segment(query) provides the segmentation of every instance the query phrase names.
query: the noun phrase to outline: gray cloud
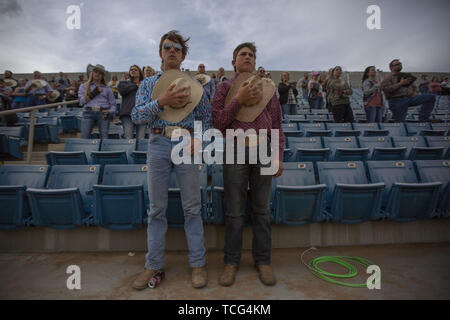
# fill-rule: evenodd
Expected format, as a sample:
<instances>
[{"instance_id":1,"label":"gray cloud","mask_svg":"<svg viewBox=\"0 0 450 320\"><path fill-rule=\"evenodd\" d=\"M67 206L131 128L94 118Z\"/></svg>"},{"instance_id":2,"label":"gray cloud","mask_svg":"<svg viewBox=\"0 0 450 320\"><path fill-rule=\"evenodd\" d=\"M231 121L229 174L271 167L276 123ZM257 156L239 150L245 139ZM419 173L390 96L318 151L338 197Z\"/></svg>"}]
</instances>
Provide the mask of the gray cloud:
<instances>
[{"instance_id":1,"label":"gray cloud","mask_svg":"<svg viewBox=\"0 0 450 320\"><path fill-rule=\"evenodd\" d=\"M0 3L0 16L6 15L7 16L19 16L22 11L22 7L20 5L17 0L2 0Z\"/></svg>"},{"instance_id":2,"label":"gray cloud","mask_svg":"<svg viewBox=\"0 0 450 320\"><path fill-rule=\"evenodd\" d=\"M81 7L81 30L70 30L66 29L67 9L69 5L82 3L69 0L42 0L38 2L21 0L1 2L0 7L6 5L10 8L7 18L0 20L0 60L5 68L18 72L30 72L36 69L46 72L66 71L70 72L84 70L88 63L101 63L112 71L125 71L131 64L150 65L159 70L160 61L158 50L159 40L163 33L173 29L180 30L183 35L191 37L189 54L183 64L183 68L196 69L200 61L211 71L221 66L231 70L232 51L241 42L254 41L258 49L257 66L262 65L271 70L326 70L333 65L340 65L347 70L362 70L370 64L387 71L388 62L395 58L401 58L407 71L450 72L450 43L448 38L450 2L445 0L414 1L410 0L387 1L351 0L318 0L314 1L282 0L232 0L221 2L204 0L128 1L84 1ZM372 3L381 7L381 30L368 30L366 26L366 7Z\"/></svg>"}]
</instances>

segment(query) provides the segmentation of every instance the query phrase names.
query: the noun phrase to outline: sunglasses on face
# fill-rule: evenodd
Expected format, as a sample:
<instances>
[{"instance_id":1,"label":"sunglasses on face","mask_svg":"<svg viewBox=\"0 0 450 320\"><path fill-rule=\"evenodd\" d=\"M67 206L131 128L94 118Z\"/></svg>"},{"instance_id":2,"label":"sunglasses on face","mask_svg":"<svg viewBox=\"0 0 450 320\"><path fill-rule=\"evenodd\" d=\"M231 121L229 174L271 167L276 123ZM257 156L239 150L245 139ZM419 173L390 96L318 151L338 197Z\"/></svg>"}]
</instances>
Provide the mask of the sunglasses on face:
<instances>
[{"instance_id":1,"label":"sunglasses on face","mask_svg":"<svg viewBox=\"0 0 450 320\"><path fill-rule=\"evenodd\" d=\"M397 63L392 65L392 66L396 66L401 65L403 64L400 62Z\"/></svg>"},{"instance_id":2,"label":"sunglasses on face","mask_svg":"<svg viewBox=\"0 0 450 320\"><path fill-rule=\"evenodd\" d=\"M175 50L176 51L178 52L182 50L182 46L180 44L176 43L165 43L163 46L164 49L168 51L173 47Z\"/></svg>"},{"instance_id":3,"label":"sunglasses on face","mask_svg":"<svg viewBox=\"0 0 450 320\"><path fill-rule=\"evenodd\" d=\"M130 71L139 71L136 69L130 69Z\"/></svg>"}]
</instances>

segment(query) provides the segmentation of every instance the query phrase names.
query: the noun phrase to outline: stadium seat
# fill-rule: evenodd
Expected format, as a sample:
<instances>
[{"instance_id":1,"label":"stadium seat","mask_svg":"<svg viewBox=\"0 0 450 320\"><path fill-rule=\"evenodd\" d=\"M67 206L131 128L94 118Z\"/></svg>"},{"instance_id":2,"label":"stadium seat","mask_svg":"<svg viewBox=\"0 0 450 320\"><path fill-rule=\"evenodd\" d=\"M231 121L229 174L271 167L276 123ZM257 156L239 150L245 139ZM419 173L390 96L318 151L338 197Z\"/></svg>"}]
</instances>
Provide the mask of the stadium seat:
<instances>
[{"instance_id":1,"label":"stadium seat","mask_svg":"<svg viewBox=\"0 0 450 320\"><path fill-rule=\"evenodd\" d=\"M91 156L91 151L98 151L100 148L100 140L96 139L67 139L65 145L64 152L51 151L46 155L47 163L50 165L77 165L92 164L93 162Z\"/></svg>"},{"instance_id":2,"label":"stadium seat","mask_svg":"<svg viewBox=\"0 0 450 320\"><path fill-rule=\"evenodd\" d=\"M131 153L131 158L133 159L133 163L136 164L145 164L147 159L148 139L137 139L136 144L136 150Z\"/></svg>"},{"instance_id":3,"label":"stadium seat","mask_svg":"<svg viewBox=\"0 0 450 320\"><path fill-rule=\"evenodd\" d=\"M322 122L326 122L331 121L328 114L308 114L310 115L306 115L306 119L310 121Z\"/></svg>"},{"instance_id":4,"label":"stadium seat","mask_svg":"<svg viewBox=\"0 0 450 320\"><path fill-rule=\"evenodd\" d=\"M44 188L50 167L45 165L2 165L0 168L0 208L0 229L16 229L28 224L30 219L30 212L26 195L26 188Z\"/></svg>"},{"instance_id":5,"label":"stadium seat","mask_svg":"<svg viewBox=\"0 0 450 320\"><path fill-rule=\"evenodd\" d=\"M301 225L313 222L317 222L327 220L327 216L323 213L323 204L326 188L326 184L316 184L313 163L309 162L303 163L295 162L297 163L283 163L284 170L282 175L277 179L273 179L272 190L273 215L276 223L280 223L288 225Z\"/></svg>"},{"instance_id":6,"label":"stadium seat","mask_svg":"<svg viewBox=\"0 0 450 320\"><path fill-rule=\"evenodd\" d=\"M73 115L61 115L60 118L61 126L64 133L69 132L67 133L79 131L80 129L78 126L77 120L77 116Z\"/></svg>"},{"instance_id":7,"label":"stadium seat","mask_svg":"<svg viewBox=\"0 0 450 320\"><path fill-rule=\"evenodd\" d=\"M434 160L441 159L443 154L444 148L442 147L427 147L425 140L423 136L413 136L409 137L392 137L392 140L394 147L407 147L406 158L412 160Z\"/></svg>"},{"instance_id":8,"label":"stadium seat","mask_svg":"<svg viewBox=\"0 0 450 320\"><path fill-rule=\"evenodd\" d=\"M135 150L136 146L136 139L102 139L101 144L100 151L92 151L91 154L92 160L94 164L99 164L103 165L110 164L126 164L131 163L131 153Z\"/></svg>"},{"instance_id":9,"label":"stadium seat","mask_svg":"<svg viewBox=\"0 0 450 320\"><path fill-rule=\"evenodd\" d=\"M445 137L439 136L440 137L434 136L426 136L425 139L429 147L443 147L444 149L443 154L443 158L446 159L450 159L450 137L448 136L443 136Z\"/></svg>"},{"instance_id":10,"label":"stadium seat","mask_svg":"<svg viewBox=\"0 0 450 320\"><path fill-rule=\"evenodd\" d=\"M48 137L52 143L56 143L56 144L60 143L60 141L58 137L59 130L59 126L58 117L39 117L36 124L39 125L46 124L47 126L48 133Z\"/></svg>"},{"instance_id":11,"label":"stadium seat","mask_svg":"<svg viewBox=\"0 0 450 320\"><path fill-rule=\"evenodd\" d=\"M366 161L369 153L369 148L359 148L356 137L324 137L324 146L330 149L331 155L330 159L337 161Z\"/></svg>"},{"instance_id":12,"label":"stadium seat","mask_svg":"<svg viewBox=\"0 0 450 320\"><path fill-rule=\"evenodd\" d=\"M450 122L445 122L447 123L432 123L431 126L433 130L441 130L445 131L445 135L447 136L450 135Z\"/></svg>"},{"instance_id":13,"label":"stadium seat","mask_svg":"<svg viewBox=\"0 0 450 320\"><path fill-rule=\"evenodd\" d=\"M358 223L369 220L375 220L384 218L380 211L381 199L384 188L384 183L380 182L376 183L369 183L367 179L363 161L356 161L354 162L317 162L319 179L320 183L327 185L326 206L332 220L344 223Z\"/></svg>"},{"instance_id":14,"label":"stadium seat","mask_svg":"<svg viewBox=\"0 0 450 320\"><path fill-rule=\"evenodd\" d=\"M28 188L27 193L32 214L32 222L34 225L45 226L57 229L72 229L82 225L85 222L88 226L93 221L91 213L92 206L92 189L94 185L99 183L100 175L100 165L56 165L52 166L48 181L47 189L42 189Z\"/></svg>"},{"instance_id":15,"label":"stadium seat","mask_svg":"<svg viewBox=\"0 0 450 320\"><path fill-rule=\"evenodd\" d=\"M369 148L369 152L368 159L375 160L401 160L405 159L405 155L407 150L406 147L400 147L394 148L391 141L390 137L384 136L386 137L358 137L359 145L364 148Z\"/></svg>"},{"instance_id":16,"label":"stadium seat","mask_svg":"<svg viewBox=\"0 0 450 320\"><path fill-rule=\"evenodd\" d=\"M332 135L338 137L358 136L362 133L361 132L360 130L354 130L351 123L327 123L326 125L327 129L332 131Z\"/></svg>"},{"instance_id":17,"label":"stadium seat","mask_svg":"<svg viewBox=\"0 0 450 320\"><path fill-rule=\"evenodd\" d=\"M285 116L287 120L289 120L290 123L300 122L308 122L308 120L306 120L306 118L304 114L300 114L296 115L287 115Z\"/></svg>"},{"instance_id":18,"label":"stadium seat","mask_svg":"<svg viewBox=\"0 0 450 320\"><path fill-rule=\"evenodd\" d=\"M176 174L173 170L171 173L170 182L168 193L168 207L166 212L167 222L170 227L180 228L184 227L184 213L182 205L181 195L181 191L176 178ZM203 165L197 165L200 172L200 188L202 207L201 212L202 218L205 223L209 223L208 210L207 183L207 166L202 164Z\"/></svg>"},{"instance_id":19,"label":"stadium seat","mask_svg":"<svg viewBox=\"0 0 450 320\"><path fill-rule=\"evenodd\" d=\"M379 123L380 129L383 130L388 130L390 135L393 136L407 136L407 133L405 128L404 123Z\"/></svg>"},{"instance_id":20,"label":"stadium seat","mask_svg":"<svg viewBox=\"0 0 450 320\"><path fill-rule=\"evenodd\" d=\"M441 215L446 217L450 217L450 161L446 160L417 160L415 162L419 175L420 181L424 183L441 182L442 186L440 192L439 202L438 206L438 210Z\"/></svg>"},{"instance_id":21,"label":"stadium seat","mask_svg":"<svg viewBox=\"0 0 450 320\"><path fill-rule=\"evenodd\" d=\"M421 131L424 130L431 130L431 127L429 123L421 122L412 122L414 123L407 122L405 125L407 132L408 136L420 135Z\"/></svg>"},{"instance_id":22,"label":"stadium seat","mask_svg":"<svg viewBox=\"0 0 450 320\"><path fill-rule=\"evenodd\" d=\"M132 164L130 165L105 165L102 184L93 186L94 194L94 204L93 209L94 223L111 230L115 230L134 229L142 226L148 204L147 166L140 164Z\"/></svg>"},{"instance_id":23,"label":"stadium seat","mask_svg":"<svg viewBox=\"0 0 450 320\"><path fill-rule=\"evenodd\" d=\"M285 151L285 156L286 162L307 162L324 161L328 160L330 152L330 148L323 148L321 137L287 137L288 148L289 147L287 155Z\"/></svg>"},{"instance_id":24,"label":"stadium seat","mask_svg":"<svg viewBox=\"0 0 450 320\"><path fill-rule=\"evenodd\" d=\"M439 192L442 182L423 183L419 183L413 165L412 161L406 160L404 161L367 161L367 165L370 179L372 183L384 182L386 186L383 196L382 204L382 208L389 219L403 222L432 217L436 215L436 208L439 197Z\"/></svg>"},{"instance_id":25,"label":"stadium seat","mask_svg":"<svg viewBox=\"0 0 450 320\"><path fill-rule=\"evenodd\" d=\"M303 134L303 132L299 130L298 124L295 122L289 122L291 123L283 124L282 123L282 128L284 133L286 137L292 137L290 136L297 137L301 137Z\"/></svg>"},{"instance_id":26,"label":"stadium seat","mask_svg":"<svg viewBox=\"0 0 450 320\"><path fill-rule=\"evenodd\" d=\"M6 137L7 141L7 146L4 150L8 149L8 153L12 156L21 160L23 159L23 154L20 150L21 145L24 143L25 133L25 126L14 126L12 127L0 127L0 134L2 134Z\"/></svg>"}]
</instances>

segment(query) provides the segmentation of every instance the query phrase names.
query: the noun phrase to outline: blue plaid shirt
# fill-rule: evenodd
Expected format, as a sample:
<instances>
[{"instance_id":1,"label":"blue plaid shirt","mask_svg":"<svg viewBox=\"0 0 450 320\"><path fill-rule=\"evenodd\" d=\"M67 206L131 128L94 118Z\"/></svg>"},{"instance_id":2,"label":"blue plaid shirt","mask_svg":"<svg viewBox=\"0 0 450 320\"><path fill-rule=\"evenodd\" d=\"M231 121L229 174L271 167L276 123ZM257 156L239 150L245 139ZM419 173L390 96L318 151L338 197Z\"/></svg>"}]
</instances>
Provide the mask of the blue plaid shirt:
<instances>
[{"instance_id":1,"label":"blue plaid shirt","mask_svg":"<svg viewBox=\"0 0 450 320\"><path fill-rule=\"evenodd\" d=\"M136 94L136 102L134 108L132 109L131 116L132 121L136 124L144 124L148 123L149 127L156 128L163 128L166 126L179 126L185 128L194 128L194 121L202 121L204 130L211 128L211 107L210 102L205 92L204 91L200 101L193 111L184 119L178 123L168 122L158 117L158 113L162 112L158 104L158 100L151 100L153 89L159 78L164 73L160 71L157 75L150 77L144 79L141 83Z\"/></svg>"}]
</instances>

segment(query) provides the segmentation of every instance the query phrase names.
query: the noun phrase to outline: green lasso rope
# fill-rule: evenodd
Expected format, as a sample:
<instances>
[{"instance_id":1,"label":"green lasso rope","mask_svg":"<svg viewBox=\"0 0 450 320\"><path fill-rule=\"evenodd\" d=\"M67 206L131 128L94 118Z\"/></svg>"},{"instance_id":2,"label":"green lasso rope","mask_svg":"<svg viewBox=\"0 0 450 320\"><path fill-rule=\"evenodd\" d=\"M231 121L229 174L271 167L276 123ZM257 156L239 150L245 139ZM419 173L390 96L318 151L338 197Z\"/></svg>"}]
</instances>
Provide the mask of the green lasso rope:
<instances>
[{"instance_id":1,"label":"green lasso rope","mask_svg":"<svg viewBox=\"0 0 450 320\"><path fill-rule=\"evenodd\" d=\"M366 268L371 265L374 265L369 260L362 258L358 257L338 256L321 256L311 260L309 265L304 262L303 255L308 251L317 249L313 247L302 253L301 258L302 262L307 266L314 275L328 282L348 287L359 288L367 288L367 283L348 283L334 279L332 278L351 278L355 277L358 273L356 267L348 262L351 262L359 264ZM335 274L325 271L318 267L319 264L326 262L335 263L342 266L349 271L345 274Z\"/></svg>"}]
</instances>

